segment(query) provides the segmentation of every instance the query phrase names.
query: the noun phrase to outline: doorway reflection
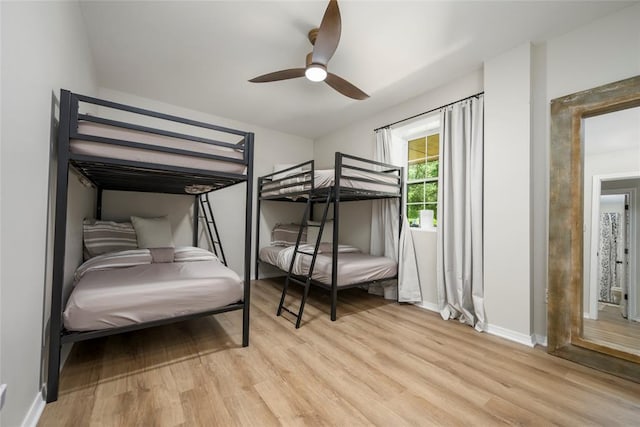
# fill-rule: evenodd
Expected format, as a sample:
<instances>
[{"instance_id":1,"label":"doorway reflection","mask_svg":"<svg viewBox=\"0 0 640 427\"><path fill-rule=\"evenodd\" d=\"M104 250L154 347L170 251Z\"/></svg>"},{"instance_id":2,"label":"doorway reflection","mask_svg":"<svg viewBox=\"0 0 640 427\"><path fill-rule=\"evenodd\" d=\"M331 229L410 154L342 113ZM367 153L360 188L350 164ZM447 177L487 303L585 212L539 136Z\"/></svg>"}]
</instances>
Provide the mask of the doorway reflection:
<instances>
[{"instance_id":1,"label":"doorway reflection","mask_svg":"<svg viewBox=\"0 0 640 427\"><path fill-rule=\"evenodd\" d=\"M584 119L584 198L585 202L584 253L584 313L582 335L584 339L618 350L640 356L640 238L640 138L640 108L633 108Z\"/></svg>"}]
</instances>

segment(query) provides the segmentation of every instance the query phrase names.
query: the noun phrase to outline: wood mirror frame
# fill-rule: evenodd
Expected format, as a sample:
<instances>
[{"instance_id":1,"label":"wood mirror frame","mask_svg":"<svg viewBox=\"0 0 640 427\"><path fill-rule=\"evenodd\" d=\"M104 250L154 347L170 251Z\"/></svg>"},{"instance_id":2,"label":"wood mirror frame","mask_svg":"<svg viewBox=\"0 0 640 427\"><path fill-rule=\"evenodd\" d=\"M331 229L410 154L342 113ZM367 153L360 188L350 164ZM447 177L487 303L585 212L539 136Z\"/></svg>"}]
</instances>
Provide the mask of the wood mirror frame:
<instances>
[{"instance_id":1,"label":"wood mirror frame","mask_svg":"<svg viewBox=\"0 0 640 427\"><path fill-rule=\"evenodd\" d=\"M640 357L605 345L583 337L583 203L584 199L583 188L583 119L624 109L640 106L640 75L628 79L551 100L550 165L549 210L548 298L548 353L635 381L640 383Z\"/></svg>"}]
</instances>

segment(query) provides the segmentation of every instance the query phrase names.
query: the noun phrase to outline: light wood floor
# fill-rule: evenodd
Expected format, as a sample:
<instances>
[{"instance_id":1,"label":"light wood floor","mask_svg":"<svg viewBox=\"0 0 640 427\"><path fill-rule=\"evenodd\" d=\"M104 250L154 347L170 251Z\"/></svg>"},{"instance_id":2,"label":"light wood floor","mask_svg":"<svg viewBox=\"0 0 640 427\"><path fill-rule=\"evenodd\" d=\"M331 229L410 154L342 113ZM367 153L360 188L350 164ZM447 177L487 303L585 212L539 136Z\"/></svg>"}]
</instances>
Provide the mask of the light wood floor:
<instances>
[{"instance_id":1,"label":"light wood floor","mask_svg":"<svg viewBox=\"0 0 640 427\"><path fill-rule=\"evenodd\" d=\"M418 425L470 425L481 426L506 424L547 425L640 425L640 385L545 354L544 349L532 349L497 338L452 321L442 321L438 315L407 305L397 305L357 290L341 292L337 322L328 319L328 295L312 288L302 327L296 331L290 321L274 315L280 293L278 282L260 281L253 285L250 347L241 348L241 312L235 312L76 344L62 374L59 401L46 406L39 426L175 426L368 425L391 426Z\"/></svg>"},{"instance_id":2,"label":"light wood floor","mask_svg":"<svg viewBox=\"0 0 640 427\"><path fill-rule=\"evenodd\" d=\"M619 307L615 306L607 305L598 311L598 320L586 319L583 320L583 332L585 337L599 342L608 343L614 348L635 354L640 355L640 323L623 318L620 311Z\"/></svg>"}]
</instances>

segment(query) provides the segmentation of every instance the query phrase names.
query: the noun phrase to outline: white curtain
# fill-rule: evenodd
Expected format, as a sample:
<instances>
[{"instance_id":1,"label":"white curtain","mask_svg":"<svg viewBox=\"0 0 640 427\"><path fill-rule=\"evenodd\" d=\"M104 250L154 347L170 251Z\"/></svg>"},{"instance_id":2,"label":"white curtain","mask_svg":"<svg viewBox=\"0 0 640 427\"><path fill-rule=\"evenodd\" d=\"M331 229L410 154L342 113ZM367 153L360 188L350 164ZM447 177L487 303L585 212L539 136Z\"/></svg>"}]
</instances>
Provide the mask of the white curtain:
<instances>
[{"instance_id":1,"label":"white curtain","mask_svg":"<svg viewBox=\"0 0 640 427\"><path fill-rule=\"evenodd\" d=\"M443 319L457 319L482 331L486 330L483 288L483 95L454 104L441 110L440 169L438 193L439 206L437 236L437 279L439 307Z\"/></svg>"},{"instance_id":2,"label":"white curtain","mask_svg":"<svg viewBox=\"0 0 640 427\"><path fill-rule=\"evenodd\" d=\"M384 284L384 296L388 299L397 299L401 302L418 302L422 301L420 286L413 242L408 223L404 218L400 239L398 238L399 228L399 199L385 199L372 201L372 218L370 252L373 255L390 257L398 262L398 279L397 284ZM401 140L395 140L390 130L386 128L376 131L376 150L374 154L374 160L395 165L406 165L406 148ZM375 288L370 289L376 294Z\"/></svg>"}]
</instances>

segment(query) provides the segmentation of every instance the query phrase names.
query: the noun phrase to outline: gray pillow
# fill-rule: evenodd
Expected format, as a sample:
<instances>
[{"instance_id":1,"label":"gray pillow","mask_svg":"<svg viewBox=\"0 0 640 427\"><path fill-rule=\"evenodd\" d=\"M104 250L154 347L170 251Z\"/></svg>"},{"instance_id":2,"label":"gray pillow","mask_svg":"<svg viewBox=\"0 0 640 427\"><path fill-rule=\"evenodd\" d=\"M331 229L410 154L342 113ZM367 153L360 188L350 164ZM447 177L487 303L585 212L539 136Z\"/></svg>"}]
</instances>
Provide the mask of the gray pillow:
<instances>
[{"instance_id":1,"label":"gray pillow","mask_svg":"<svg viewBox=\"0 0 640 427\"><path fill-rule=\"evenodd\" d=\"M278 223L274 227L271 234L271 246L290 246L295 245L299 231L300 225L298 224L283 224ZM301 239L301 243L305 243L307 239L307 231L308 230L304 229Z\"/></svg>"},{"instance_id":2,"label":"gray pillow","mask_svg":"<svg viewBox=\"0 0 640 427\"><path fill-rule=\"evenodd\" d=\"M138 245L139 248L173 248L174 244L172 236L171 226L168 217L146 218L131 216L131 221L136 232Z\"/></svg>"},{"instance_id":3,"label":"gray pillow","mask_svg":"<svg viewBox=\"0 0 640 427\"><path fill-rule=\"evenodd\" d=\"M131 223L119 223L111 221L103 221L91 219L84 219L83 224L84 260L86 260L95 256L111 252L137 249L136 232Z\"/></svg>"}]
</instances>

